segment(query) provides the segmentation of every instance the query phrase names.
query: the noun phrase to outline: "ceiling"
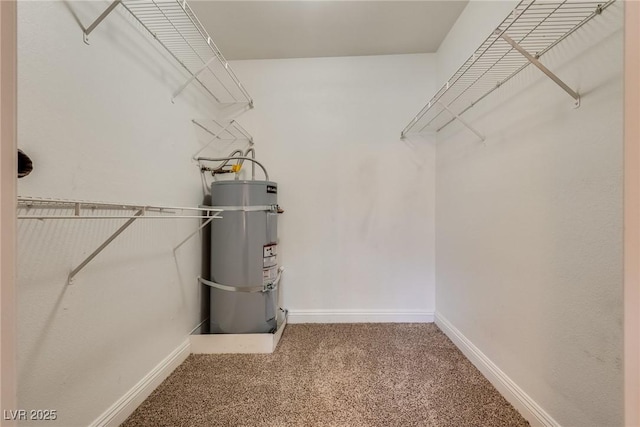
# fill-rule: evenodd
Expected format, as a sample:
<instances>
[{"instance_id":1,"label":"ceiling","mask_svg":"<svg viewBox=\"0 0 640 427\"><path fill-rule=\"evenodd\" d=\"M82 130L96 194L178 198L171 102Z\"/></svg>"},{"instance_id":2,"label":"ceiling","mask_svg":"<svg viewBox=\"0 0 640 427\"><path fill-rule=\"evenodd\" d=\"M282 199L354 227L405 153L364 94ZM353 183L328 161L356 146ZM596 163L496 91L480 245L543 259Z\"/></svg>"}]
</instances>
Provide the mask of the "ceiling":
<instances>
[{"instance_id":1,"label":"ceiling","mask_svg":"<svg viewBox=\"0 0 640 427\"><path fill-rule=\"evenodd\" d=\"M226 58L230 60L251 59L273 59L398 54L423 53L435 52L469 0L419 1L264 1L249 1L191 0L189 4Z\"/></svg>"}]
</instances>

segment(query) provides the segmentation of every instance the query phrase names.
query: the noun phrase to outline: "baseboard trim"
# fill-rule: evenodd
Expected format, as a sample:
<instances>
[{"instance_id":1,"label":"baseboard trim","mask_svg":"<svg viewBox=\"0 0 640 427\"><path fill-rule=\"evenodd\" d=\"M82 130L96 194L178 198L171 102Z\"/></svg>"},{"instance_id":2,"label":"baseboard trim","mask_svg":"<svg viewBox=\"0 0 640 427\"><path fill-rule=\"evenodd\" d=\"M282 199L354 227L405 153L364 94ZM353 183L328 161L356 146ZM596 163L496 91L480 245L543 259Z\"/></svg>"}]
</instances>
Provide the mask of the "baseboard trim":
<instances>
[{"instance_id":1,"label":"baseboard trim","mask_svg":"<svg viewBox=\"0 0 640 427\"><path fill-rule=\"evenodd\" d=\"M292 324L313 323L430 323L434 322L434 313L426 311L406 311L384 310L289 310L288 323Z\"/></svg>"},{"instance_id":2,"label":"baseboard trim","mask_svg":"<svg viewBox=\"0 0 640 427\"><path fill-rule=\"evenodd\" d=\"M435 323L496 388L520 413L532 426L557 427L561 426L552 417L494 363L450 322L441 314L441 313L435 312Z\"/></svg>"},{"instance_id":3,"label":"baseboard trim","mask_svg":"<svg viewBox=\"0 0 640 427\"><path fill-rule=\"evenodd\" d=\"M132 388L109 408L90 425L90 427L116 427L125 421L128 416L132 414L135 410L173 371L178 366L187 358L190 353L190 342L188 338L177 348L163 360Z\"/></svg>"}]
</instances>

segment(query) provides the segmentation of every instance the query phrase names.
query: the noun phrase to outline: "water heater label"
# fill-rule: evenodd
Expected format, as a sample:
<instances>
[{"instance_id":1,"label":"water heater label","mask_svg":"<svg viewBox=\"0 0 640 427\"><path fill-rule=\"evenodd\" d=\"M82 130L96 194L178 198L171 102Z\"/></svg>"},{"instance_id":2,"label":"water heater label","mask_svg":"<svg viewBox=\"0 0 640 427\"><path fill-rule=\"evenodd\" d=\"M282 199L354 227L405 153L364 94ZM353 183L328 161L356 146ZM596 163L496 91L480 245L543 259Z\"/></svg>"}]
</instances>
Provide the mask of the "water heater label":
<instances>
[{"instance_id":1,"label":"water heater label","mask_svg":"<svg viewBox=\"0 0 640 427\"><path fill-rule=\"evenodd\" d=\"M267 185L267 193L272 193L277 194L277 186L271 185Z\"/></svg>"},{"instance_id":2,"label":"water heater label","mask_svg":"<svg viewBox=\"0 0 640 427\"><path fill-rule=\"evenodd\" d=\"M277 266L276 266L263 270L263 283L267 283L271 282L276 279L277 275Z\"/></svg>"},{"instance_id":3,"label":"water heater label","mask_svg":"<svg viewBox=\"0 0 640 427\"><path fill-rule=\"evenodd\" d=\"M264 258L271 257L275 256L277 253L277 245L275 244L268 244L270 245L265 245L263 248L263 256Z\"/></svg>"},{"instance_id":4,"label":"water heater label","mask_svg":"<svg viewBox=\"0 0 640 427\"><path fill-rule=\"evenodd\" d=\"M270 283L274 281L277 276L277 244L273 243L272 244L264 245L263 248L263 283Z\"/></svg>"}]
</instances>

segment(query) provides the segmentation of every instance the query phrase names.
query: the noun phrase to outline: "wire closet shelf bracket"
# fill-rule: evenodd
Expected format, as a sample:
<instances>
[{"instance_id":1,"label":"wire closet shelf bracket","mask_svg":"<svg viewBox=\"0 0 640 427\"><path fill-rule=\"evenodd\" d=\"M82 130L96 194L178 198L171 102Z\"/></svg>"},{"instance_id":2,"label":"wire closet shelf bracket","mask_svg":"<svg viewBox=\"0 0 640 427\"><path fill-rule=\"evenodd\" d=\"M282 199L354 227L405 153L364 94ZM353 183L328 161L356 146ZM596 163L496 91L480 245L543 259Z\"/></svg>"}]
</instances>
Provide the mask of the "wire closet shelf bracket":
<instances>
[{"instance_id":1,"label":"wire closet shelf bracket","mask_svg":"<svg viewBox=\"0 0 640 427\"><path fill-rule=\"evenodd\" d=\"M213 119L193 119L192 123L213 138L196 152L192 157L193 160L197 160L198 155L201 153L214 142L226 142L230 143L239 142L246 142L247 148L252 147L254 144L253 138L235 119L228 122L220 121Z\"/></svg>"},{"instance_id":2,"label":"wire closet shelf bracket","mask_svg":"<svg viewBox=\"0 0 640 427\"><path fill-rule=\"evenodd\" d=\"M529 65L533 64L575 100L575 107L579 106L581 96L540 62L539 58L594 17L599 15L615 1L571 0L522 0L499 26L464 63L401 132L401 138L427 131L439 131L455 120L459 121L484 141L484 136L469 123L462 118L463 114Z\"/></svg>"},{"instance_id":3,"label":"wire closet shelf bracket","mask_svg":"<svg viewBox=\"0 0 640 427\"><path fill-rule=\"evenodd\" d=\"M88 37L103 20L119 5L128 11L188 73L190 77L172 94L172 101L187 87L195 81L220 104L247 104L249 108L253 108L253 100L241 83L222 54L185 0L114 0L96 20L84 30L84 39L88 44Z\"/></svg>"},{"instance_id":4,"label":"wire closet shelf bracket","mask_svg":"<svg viewBox=\"0 0 640 427\"><path fill-rule=\"evenodd\" d=\"M123 219L127 220L99 246L69 273L67 283L72 284L75 276L90 262L123 232L138 219L198 219L202 221L199 227L184 239L173 249L174 253L185 243L213 220L221 218L222 209L203 207L184 207L124 204L78 200L54 199L27 197L18 197L18 220L84 220ZM107 214L103 211L117 212L114 214ZM119 213L123 211L129 211L129 214ZM176 212L183 212L178 216Z\"/></svg>"}]
</instances>

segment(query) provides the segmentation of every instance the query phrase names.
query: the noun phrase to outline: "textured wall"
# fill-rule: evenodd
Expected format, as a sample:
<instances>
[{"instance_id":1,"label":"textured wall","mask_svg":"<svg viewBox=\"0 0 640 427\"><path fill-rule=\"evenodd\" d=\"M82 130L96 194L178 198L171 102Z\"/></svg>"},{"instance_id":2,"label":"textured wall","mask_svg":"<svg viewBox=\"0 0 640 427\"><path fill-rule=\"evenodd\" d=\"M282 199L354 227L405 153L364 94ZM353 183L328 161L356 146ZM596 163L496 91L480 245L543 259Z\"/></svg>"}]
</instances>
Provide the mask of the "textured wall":
<instances>
[{"instance_id":1,"label":"textured wall","mask_svg":"<svg viewBox=\"0 0 640 427\"><path fill-rule=\"evenodd\" d=\"M434 146L426 141L400 141L398 134L434 88L435 55L393 55L391 56L250 61L233 62L234 68L255 97L257 108L246 116L245 125L255 133L257 154L268 166L273 179L279 183L279 202L287 212L278 221L282 264L287 268L283 281L284 305L295 313L317 314L321 320L373 320L375 311L388 321L400 320L408 312L428 313L434 311Z\"/></svg>"},{"instance_id":2,"label":"textured wall","mask_svg":"<svg viewBox=\"0 0 640 427\"><path fill-rule=\"evenodd\" d=\"M437 53L437 75L439 86L443 85L446 81L469 57L480 45L497 27L502 21L518 4L520 0L470 0L452 28L442 42Z\"/></svg>"},{"instance_id":3,"label":"textured wall","mask_svg":"<svg viewBox=\"0 0 640 427\"><path fill-rule=\"evenodd\" d=\"M387 321L434 310L435 245L437 241L437 309L562 425L613 425L622 423L621 322L621 149L621 48L620 9L617 5L543 59L584 96L581 109L572 110L570 97L531 68L468 113L468 118L488 137L484 145L456 123L438 135L437 168L432 140L399 140L399 132L432 93L482 39L502 17L505 4L472 2L438 54L239 62L232 64L258 106L240 121L255 135L258 154L280 186L279 202L287 212L280 218L281 262L287 269L283 282L283 306L302 313L316 313L328 320L335 313L385 314ZM21 195L195 206L202 198L199 175L190 158L207 140L189 121L212 115L215 108L192 87L172 105L168 98L185 76L144 32L119 9L95 31L89 47L83 44L79 25L91 22L107 4L100 2L23 2L19 12L19 145L33 157L37 169L18 186ZM64 286L67 273L123 221L20 222L19 226L19 407L58 409L60 426L87 425L183 341L200 319L200 291L194 280L199 271L200 254L197 237L174 256L172 248L195 227L195 221L139 222L81 272L72 288ZM230 146L216 146L209 154L228 153Z\"/></svg>"},{"instance_id":4,"label":"textured wall","mask_svg":"<svg viewBox=\"0 0 640 427\"><path fill-rule=\"evenodd\" d=\"M543 57L542 61L582 94L582 107L573 110L571 98L532 66L466 113L464 117L488 137L485 143L456 122L437 134L437 311L443 315L561 425L580 426L622 425L622 35L621 30L622 4L616 4ZM468 30L455 28L450 36L460 35ZM448 43L447 51L439 54L448 54L454 46Z\"/></svg>"},{"instance_id":5,"label":"textured wall","mask_svg":"<svg viewBox=\"0 0 640 427\"><path fill-rule=\"evenodd\" d=\"M202 193L199 173L190 157L207 141L189 120L210 116L215 109L196 87L192 87L171 104L171 94L187 77L123 9L118 7L90 36L90 45L84 45L79 22L86 26L105 9L108 2L20 2L19 7L19 146L34 158L35 170L19 182L20 195L185 206L200 204ZM200 288L195 279L201 269L198 236L174 253L172 248L198 226L198 220L138 220L79 273L72 286L65 286L66 275L125 220L65 221L19 221L18 308L19 408L57 409L59 420L47 424L67 427L88 425L185 340L189 331L200 322Z\"/></svg>"}]
</instances>

